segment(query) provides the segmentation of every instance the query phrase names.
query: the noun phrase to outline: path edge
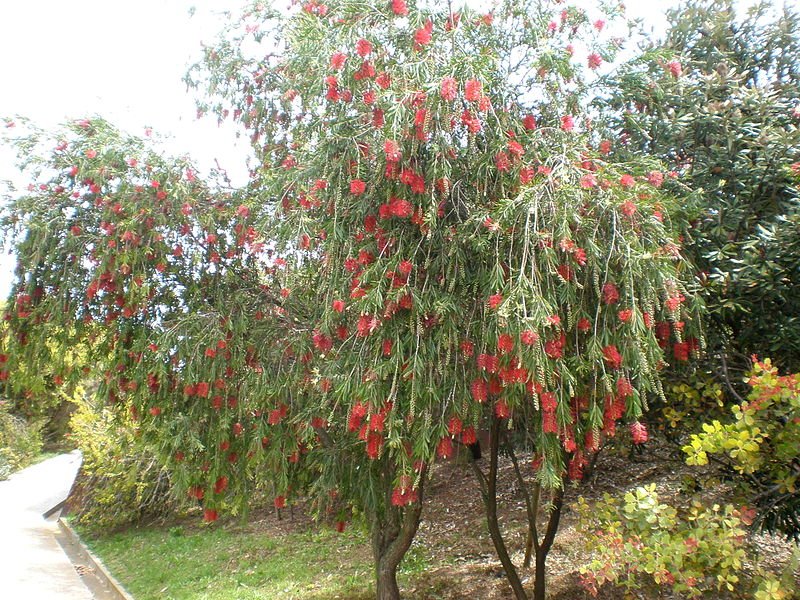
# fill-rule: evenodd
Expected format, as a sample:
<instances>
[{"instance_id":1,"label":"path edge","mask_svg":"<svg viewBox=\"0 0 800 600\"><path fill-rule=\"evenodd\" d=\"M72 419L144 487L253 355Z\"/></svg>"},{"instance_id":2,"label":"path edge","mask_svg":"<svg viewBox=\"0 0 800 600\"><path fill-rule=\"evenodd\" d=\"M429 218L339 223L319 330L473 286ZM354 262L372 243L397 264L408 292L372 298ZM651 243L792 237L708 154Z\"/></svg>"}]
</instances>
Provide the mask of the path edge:
<instances>
[{"instance_id":1,"label":"path edge","mask_svg":"<svg viewBox=\"0 0 800 600\"><path fill-rule=\"evenodd\" d=\"M82 559L90 564L97 575L120 600L135 600L134 598L110 572L98 557L94 555L84 543L78 534L65 519L59 517L57 522L60 528L71 541L74 542Z\"/></svg>"}]
</instances>

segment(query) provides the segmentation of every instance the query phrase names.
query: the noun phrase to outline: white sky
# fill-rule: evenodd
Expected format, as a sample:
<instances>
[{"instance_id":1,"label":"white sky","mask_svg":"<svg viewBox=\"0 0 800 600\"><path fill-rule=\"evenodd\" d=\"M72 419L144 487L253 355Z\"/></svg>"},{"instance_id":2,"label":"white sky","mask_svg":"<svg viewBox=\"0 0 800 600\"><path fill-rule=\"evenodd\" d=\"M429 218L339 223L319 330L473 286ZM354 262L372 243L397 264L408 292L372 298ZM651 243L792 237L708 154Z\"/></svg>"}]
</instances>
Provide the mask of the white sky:
<instances>
[{"instance_id":1,"label":"white sky","mask_svg":"<svg viewBox=\"0 0 800 600\"><path fill-rule=\"evenodd\" d=\"M68 120L99 114L131 134L139 134L149 125L160 135L169 136L166 150L174 154L188 154L206 169L218 158L235 182L243 183L247 175L245 142L237 142L231 129L219 128L213 118L197 120L192 94L187 93L182 78L188 66L200 57L200 41L211 41L224 23L224 10L235 10L247 3L243 0L0 0L0 117L26 116L42 127L53 127ZM673 0L631 0L627 10L631 17L641 17L659 33L664 27L663 10L674 4ZM5 298L10 288L13 264L10 256L0 255L0 298ZM12 156L0 146L0 180L13 178ZM197 10L192 18L188 13L193 6ZM591 5L591 0L585 0L580 4Z\"/></svg>"}]
</instances>

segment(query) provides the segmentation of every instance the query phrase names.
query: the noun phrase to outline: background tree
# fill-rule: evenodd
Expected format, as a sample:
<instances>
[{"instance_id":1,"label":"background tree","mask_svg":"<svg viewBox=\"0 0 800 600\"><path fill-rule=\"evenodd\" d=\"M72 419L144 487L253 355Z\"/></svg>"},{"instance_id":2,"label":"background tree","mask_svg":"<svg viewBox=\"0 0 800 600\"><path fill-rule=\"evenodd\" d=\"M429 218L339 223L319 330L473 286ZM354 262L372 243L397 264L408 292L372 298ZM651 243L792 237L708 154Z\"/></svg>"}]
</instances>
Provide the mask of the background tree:
<instances>
[{"instance_id":1,"label":"background tree","mask_svg":"<svg viewBox=\"0 0 800 600\"><path fill-rule=\"evenodd\" d=\"M47 333L58 325L66 345L87 342L103 376L100 393L139 421L141 435L155 444L179 484L204 504L209 522L224 508L243 507L256 485L270 489L278 509L302 494L311 498L321 515L365 514L371 530L378 598L398 598L396 571L419 526L424 485L432 463L453 456L455 444L471 444L481 428L491 432L489 473L477 469L491 535L517 598L528 597L503 542L496 514L497 455L503 430L517 430L536 451L537 484L552 495L552 517L544 540L536 539L536 599L545 597L544 561L557 529L564 479L578 478L589 457L624 418L636 444L648 439L641 417L650 399L662 394L658 377L665 345L681 361L699 347L681 278L682 254L669 225L670 198L661 191L664 176L654 161L609 162L610 142L596 139L579 111L582 87L571 63L570 37L580 35L591 45L586 64L598 65L606 46L595 39L605 25L580 11L540 2L507 2L490 14L419 8L398 0L390 3L343 1L311 2L281 14L257 4L210 49L190 80L209 94L208 107L244 123L258 159L248 188L232 192L220 181L200 182L188 161L165 159L100 120L76 122L60 144L35 137L18 142L25 155L43 157L28 194L13 201L3 223L20 262L3 350L9 357L8 387L21 385L15 365L42 365Z\"/></svg>"},{"instance_id":2,"label":"background tree","mask_svg":"<svg viewBox=\"0 0 800 600\"><path fill-rule=\"evenodd\" d=\"M800 157L800 17L787 3L782 9L763 1L739 15L730 1L706 0L686 3L668 13L669 28L663 40L653 43L609 80L610 96L598 104L610 119L612 130L624 140L627 153L647 153L659 157L680 175L681 185L672 189L685 200L691 226L686 232L688 253L698 267L703 297L709 310L710 353L714 368L731 385L738 388L738 375L748 369L750 354L770 355L790 371L800 366L800 276L796 258L800 243L798 223L798 188L793 172Z\"/></svg>"}]
</instances>

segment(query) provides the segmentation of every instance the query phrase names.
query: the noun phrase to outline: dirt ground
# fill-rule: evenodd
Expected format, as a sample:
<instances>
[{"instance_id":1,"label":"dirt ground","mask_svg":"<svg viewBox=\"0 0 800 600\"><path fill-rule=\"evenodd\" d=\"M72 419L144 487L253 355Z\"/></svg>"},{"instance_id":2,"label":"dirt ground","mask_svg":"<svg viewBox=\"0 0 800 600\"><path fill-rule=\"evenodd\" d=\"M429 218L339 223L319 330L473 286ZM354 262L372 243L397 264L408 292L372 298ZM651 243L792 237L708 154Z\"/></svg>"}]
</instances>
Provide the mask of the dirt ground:
<instances>
[{"instance_id":1,"label":"dirt ground","mask_svg":"<svg viewBox=\"0 0 800 600\"><path fill-rule=\"evenodd\" d=\"M414 545L422 547L434 566L424 579L413 583L403 590L404 597L413 600L505 600L513 597L487 531L484 510L475 476L467 462L454 461L436 466L433 478L426 491L427 497L421 525ZM689 501L690 495L684 491L691 474L698 474L697 468L685 466L679 448L664 441L652 440L640 454L601 453L593 476L580 484L571 484L567 489L560 527L547 561L548 598L552 600L574 600L593 598L579 585L578 570L587 560L573 505L580 495L590 501L608 493L617 497L638 486L655 483L661 500L678 504ZM501 457L497 488L504 492L499 498L499 516L507 546L516 565L522 565L526 531L525 506L509 459ZM760 565L778 572L790 559L793 544L777 536L760 534L752 536L752 548L760 557ZM667 589L655 587L634 592L605 585L597 597L601 600L671 600L680 598ZM294 529L310 526L299 507L291 520L279 521L278 528ZM250 526L264 526L275 532L276 522L272 514L257 516L253 514ZM725 502L725 486L702 490L705 499ZM532 480L531 457L524 454L518 457L524 475ZM533 589L533 569L519 571L526 588ZM488 461L485 457L481 462L485 470ZM720 594L714 597L722 600L728 596Z\"/></svg>"}]
</instances>

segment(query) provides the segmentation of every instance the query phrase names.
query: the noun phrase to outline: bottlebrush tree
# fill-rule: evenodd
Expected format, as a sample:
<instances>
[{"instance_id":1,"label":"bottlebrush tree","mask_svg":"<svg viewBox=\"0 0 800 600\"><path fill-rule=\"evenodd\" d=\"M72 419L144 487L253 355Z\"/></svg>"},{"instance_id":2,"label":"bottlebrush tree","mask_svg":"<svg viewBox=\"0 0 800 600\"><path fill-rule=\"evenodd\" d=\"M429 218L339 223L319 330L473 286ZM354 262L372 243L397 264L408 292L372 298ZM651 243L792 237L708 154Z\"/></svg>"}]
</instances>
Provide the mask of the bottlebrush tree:
<instances>
[{"instance_id":1,"label":"bottlebrush tree","mask_svg":"<svg viewBox=\"0 0 800 600\"><path fill-rule=\"evenodd\" d=\"M488 473L475 466L493 540L517 598L527 597L501 536L496 514L498 449L502 433L513 429L535 447L537 485L552 492L551 520L541 542L532 523L537 572L533 597L544 598L544 563L558 525L564 480L579 477L589 457L623 420L638 444L648 439L642 417L649 397L662 394L658 378L666 343L682 358L697 350L681 276L681 248L671 234L661 172L649 161L614 164L606 160L611 142L594 138L587 118L580 115L580 72L571 61L573 36L588 42L586 65L595 69L610 50L598 40L603 23L574 8L514 0L487 14L423 8L410 3L341 1L306 3L282 14L257 4L222 37L188 79L207 94L201 109L237 119L248 131L258 162L247 189L234 193L201 184L180 165L147 157L132 166L128 156L98 122L75 128L75 140L51 156L52 178L12 205L6 224L17 232L20 265L9 324L16 335L5 339L10 366L37 355L39 332L63 321L105 346L104 393L133 410L191 493L204 502L208 519L259 484L273 488L278 508L302 493L312 497L323 514L365 513L370 524L378 598L399 598L396 571L418 528L430 464L453 456L458 444L471 444L483 428L491 433ZM45 252L29 240L47 240Z\"/></svg>"},{"instance_id":2,"label":"bottlebrush tree","mask_svg":"<svg viewBox=\"0 0 800 600\"><path fill-rule=\"evenodd\" d=\"M261 196L261 229L270 228L293 280L288 299L311 296L307 338L293 343L294 360L280 376L291 392L308 396L288 409L286 419L323 420L329 440L351 440L347 462L332 459L315 486L340 493L343 486L363 496L359 505L372 515L379 596L395 585L385 574L402 554L387 556L385 531L402 522L405 549L416 528L425 465L452 456L456 444L474 443L478 429L491 429L489 474L477 469L493 539L517 598L526 595L506 550L496 518L496 465L501 430L520 429L538 450L537 477L544 489L560 490L567 475L577 479L588 458L624 417L637 444L648 438L641 417L649 396L662 394L657 374L664 362L663 346L680 361L698 349L698 341L685 333L687 292L680 283L681 250L665 222L670 201L660 190L664 176L653 162L609 163L610 141L593 138L588 119L580 115L581 69L571 58L580 42L588 69L597 68L614 49L600 38L604 23L577 9L540 2L503 2L491 13L429 9L402 2L306 2L288 19L256 4L189 75L189 82L207 94L199 109L235 119L247 130L260 165L252 184ZM544 562L557 527L561 493L554 492L551 525L541 541L533 534L537 562L535 596L544 595Z\"/></svg>"}]
</instances>

